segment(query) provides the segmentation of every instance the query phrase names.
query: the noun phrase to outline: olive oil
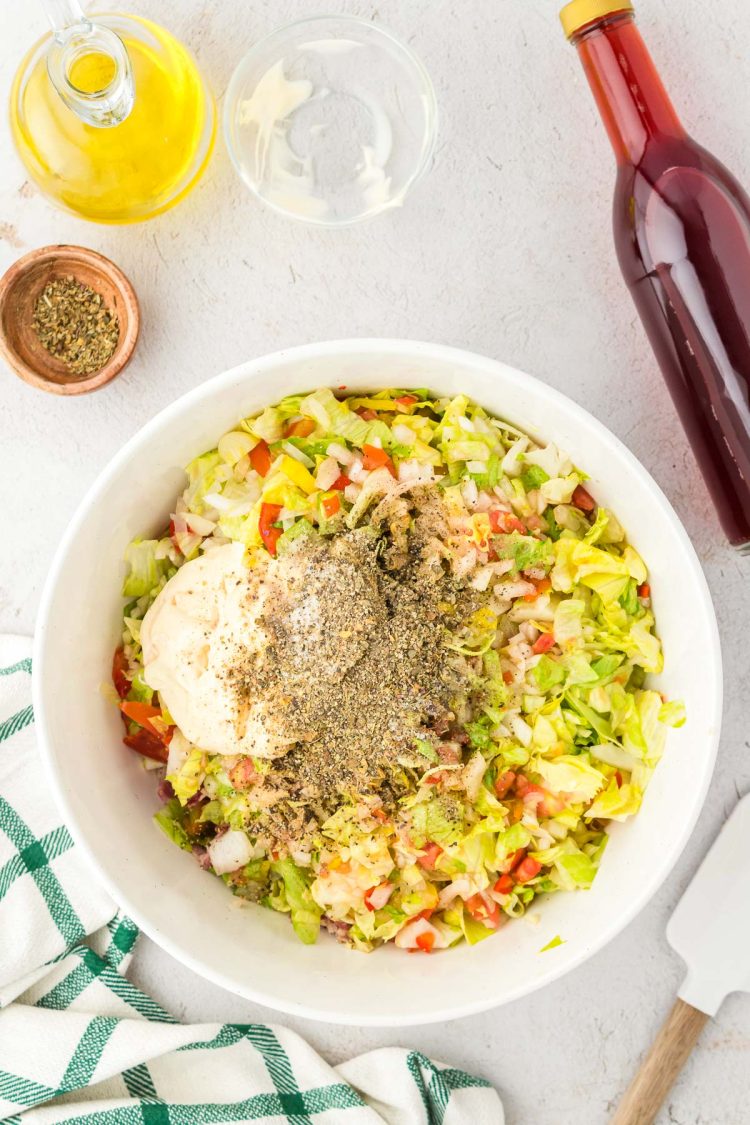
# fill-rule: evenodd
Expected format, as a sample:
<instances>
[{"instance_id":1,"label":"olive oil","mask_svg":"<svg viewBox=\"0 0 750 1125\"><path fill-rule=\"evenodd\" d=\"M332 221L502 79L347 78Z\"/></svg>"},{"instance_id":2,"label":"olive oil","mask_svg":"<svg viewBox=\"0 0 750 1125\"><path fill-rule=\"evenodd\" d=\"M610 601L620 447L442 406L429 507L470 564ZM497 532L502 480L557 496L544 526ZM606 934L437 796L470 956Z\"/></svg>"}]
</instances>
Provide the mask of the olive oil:
<instances>
[{"instance_id":1,"label":"olive oil","mask_svg":"<svg viewBox=\"0 0 750 1125\"><path fill-rule=\"evenodd\" d=\"M146 219L171 207L192 187L206 166L213 143L215 118L213 103L191 54L169 32L151 22L134 16L108 15L95 17L97 25L117 34L129 60L132 106L121 121L91 124L91 107L95 113L97 96L106 93L118 79L116 61L93 44L72 52L61 80L63 91L51 81L47 58L51 37L36 45L18 69L11 97L11 126L16 147L31 177L50 198L84 218L107 223L124 223Z\"/></svg>"}]
</instances>

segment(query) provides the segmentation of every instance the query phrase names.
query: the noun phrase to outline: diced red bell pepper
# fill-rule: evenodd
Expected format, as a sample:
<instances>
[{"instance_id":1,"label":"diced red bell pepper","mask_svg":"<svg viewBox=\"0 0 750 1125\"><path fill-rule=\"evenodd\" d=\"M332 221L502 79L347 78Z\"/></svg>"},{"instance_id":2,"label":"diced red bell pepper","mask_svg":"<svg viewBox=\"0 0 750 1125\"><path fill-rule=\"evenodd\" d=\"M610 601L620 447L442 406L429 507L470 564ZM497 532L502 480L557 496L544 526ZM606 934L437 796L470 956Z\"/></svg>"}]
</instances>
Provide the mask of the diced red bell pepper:
<instances>
[{"instance_id":1,"label":"diced red bell pepper","mask_svg":"<svg viewBox=\"0 0 750 1125\"><path fill-rule=\"evenodd\" d=\"M587 512L594 511L597 506L595 501L587 490L579 484L573 492L571 503L581 510Z\"/></svg>"},{"instance_id":2,"label":"diced red bell pepper","mask_svg":"<svg viewBox=\"0 0 750 1125\"><path fill-rule=\"evenodd\" d=\"M537 639L532 647L533 654L539 655L547 653L555 645L555 639L553 633L542 633Z\"/></svg>"},{"instance_id":3,"label":"diced red bell pepper","mask_svg":"<svg viewBox=\"0 0 750 1125\"><path fill-rule=\"evenodd\" d=\"M513 880L510 874L504 874L499 877L492 889L497 893L505 895L511 893L513 886Z\"/></svg>"},{"instance_id":4,"label":"diced red bell pepper","mask_svg":"<svg viewBox=\"0 0 750 1125\"><path fill-rule=\"evenodd\" d=\"M346 475L342 474L341 473L331 485L331 490L342 491L352 482Z\"/></svg>"},{"instance_id":5,"label":"diced red bell pepper","mask_svg":"<svg viewBox=\"0 0 750 1125\"><path fill-rule=\"evenodd\" d=\"M372 421L377 420L378 416L377 412L368 408L361 407L357 408L356 412L364 421Z\"/></svg>"},{"instance_id":6,"label":"diced red bell pepper","mask_svg":"<svg viewBox=\"0 0 750 1125\"><path fill-rule=\"evenodd\" d=\"M416 937L416 946L422 951L426 953L432 952L435 940L435 935L430 931L425 931L424 933L420 934Z\"/></svg>"},{"instance_id":7,"label":"diced red bell pepper","mask_svg":"<svg viewBox=\"0 0 750 1125\"><path fill-rule=\"evenodd\" d=\"M285 438L298 437L303 438L308 436L316 429L316 422L310 418L303 418L289 424L285 431Z\"/></svg>"},{"instance_id":8,"label":"diced red bell pepper","mask_svg":"<svg viewBox=\"0 0 750 1125\"><path fill-rule=\"evenodd\" d=\"M515 878L518 883L523 884L529 881L538 875L541 870L542 864L528 856L526 856L517 867L515 871Z\"/></svg>"},{"instance_id":9,"label":"diced red bell pepper","mask_svg":"<svg viewBox=\"0 0 750 1125\"><path fill-rule=\"evenodd\" d=\"M114 654L112 668L112 678L114 686L120 699L125 699L131 688L131 682L125 673L128 667L128 663L123 648L118 648Z\"/></svg>"},{"instance_id":10,"label":"diced red bell pepper","mask_svg":"<svg viewBox=\"0 0 750 1125\"><path fill-rule=\"evenodd\" d=\"M382 808L378 807L371 810L372 817L381 822L385 822L389 819L387 812Z\"/></svg>"},{"instance_id":11,"label":"diced red bell pepper","mask_svg":"<svg viewBox=\"0 0 750 1125\"><path fill-rule=\"evenodd\" d=\"M648 583L644 583L638 587L637 591L638 597L646 599L650 597L651 592L650 590L650 586Z\"/></svg>"},{"instance_id":12,"label":"diced red bell pepper","mask_svg":"<svg viewBox=\"0 0 750 1125\"><path fill-rule=\"evenodd\" d=\"M265 477L268 473L271 466L271 457L268 444L262 440L252 448L249 454L250 465L261 477Z\"/></svg>"},{"instance_id":13,"label":"diced red bell pepper","mask_svg":"<svg viewBox=\"0 0 750 1125\"><path fill-rule=\"evenodd\" d=\"M504 683L508 685L512 683L514 678L512 672L506 669L503 673L503 679Z\"/></svg>"},{"instance_id":14,"label":"diced red bell pepper","mask_svg":"<svg viewBox=\"0 0 750 1125\"><path fill-rule=\"evenodd\" d=\"M277 543L282 533L281 529L273 526L278 519L281 511L281 505L262 503L259 519L259 532L266 547L270 554L275 556Z\"/></svg>"},{"instance_id":15,"label":"diced red bell pepper","mask_svg":"<svg viewBox=\"0 0 750 1125\"><path fill-rule=\"evenodd\" d=\"M423 850L423 854L418 857L418 863L424 868L428 870L434 869L437 859L442 853L443 849L436 843L432 842Z\"/></svg>"},{"instance_id":16,"label":"diced red bell pepper","mask_svg":"<svg viewBox=\"0 0 750 1125\"><path fill-rule=\"evenodd\" d=\"M123 739L124 744L138 753L157 761L165 763L168 757L168 748L162 740L146 728L141 727L134 735L126 735Z\"/></svg>"},{"instance_id":17,"label":"diced red bell pepper","mask_svg":"<svg viewBox=\"0 0 750 1125\"><path fill-rule=\"evenodd\" d=\"M391 474L395 477L396 473L393 462L385 450L379 447L366 444L362 448L364 469L369 471L381 467L386 467Z\"/></svg>"},{"instance_id":18,"label":"diced red bell pepper","mask_svg":"<svg viewBox=\"0 0 750 1125\"><path fill-rule=\"evenodd\" d=\"M496 778L494 785L495 793L500 800L509 793L516 780L516 774L512 771L504 771L500 776Z\"/></svg>"},{"instance_id":19,"label":"diced red bell pepper","mask_svg":"<svg viewBox=\"0 0 750 1125\"><path fill-rule=\"evenodd\" d=\"M324 495L321 499L321 507L326 518L330 519L339 512L341 505L340 498L338 492L335 492L331 495Z\"/></svg>"}]
</instances>

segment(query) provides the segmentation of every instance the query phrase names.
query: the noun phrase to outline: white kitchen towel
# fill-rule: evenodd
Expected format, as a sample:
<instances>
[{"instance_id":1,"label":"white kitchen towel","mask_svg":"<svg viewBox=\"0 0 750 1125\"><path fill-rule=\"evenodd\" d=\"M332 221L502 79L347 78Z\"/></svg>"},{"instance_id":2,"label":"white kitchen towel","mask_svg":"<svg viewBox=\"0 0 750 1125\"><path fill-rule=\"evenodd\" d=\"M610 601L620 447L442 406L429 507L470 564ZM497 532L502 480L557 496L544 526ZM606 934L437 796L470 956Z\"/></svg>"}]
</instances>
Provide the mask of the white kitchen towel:
<instances>
[{"instance_id":1,"label":"white kitchen towel","mask_svg":"<svg viewBox=\"0 0 750 1125\"><path fill-rule=\"evenodd\" d=\"M30 692L31 671L30 642L24 638L0 636L0 1125L68 1123L95 1125L195 1125L205 1122L258 1122L273 1125L503 1125L501 1100L487 1082L403 1048L376 1050L333 1068L296 1034L277 1025L178 1024L162 1007L131 984L124 975L139 933L99 889L60 819L36 752Z\"/></svg>"}]
</instances>

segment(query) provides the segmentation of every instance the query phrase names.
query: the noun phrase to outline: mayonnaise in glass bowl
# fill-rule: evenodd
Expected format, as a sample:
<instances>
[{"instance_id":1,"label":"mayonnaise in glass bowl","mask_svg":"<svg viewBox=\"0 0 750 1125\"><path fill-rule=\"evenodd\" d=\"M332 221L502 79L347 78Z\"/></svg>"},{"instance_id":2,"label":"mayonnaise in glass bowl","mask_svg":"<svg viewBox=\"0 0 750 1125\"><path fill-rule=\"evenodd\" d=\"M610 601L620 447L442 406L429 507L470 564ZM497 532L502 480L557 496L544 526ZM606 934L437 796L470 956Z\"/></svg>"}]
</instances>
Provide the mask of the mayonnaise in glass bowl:
<instances>
[{"instance_id":1,"label":"mayonnaise in glass bowl","mask_svg":"<svg viewBox=\"0 0 750 1125\"><path fill-rule=\"evenodd\" d=\"M423 65L409 48L377 25L352 17L320 17L304 20L275 31L252 48L237 67L228 87L224 111L224 134L229 153L241 178L262 201L289 217L324 226L346 226L402 204L410 188L423 173L434 150L437 113L433 85Z\"/></svg>"}]
</instances>

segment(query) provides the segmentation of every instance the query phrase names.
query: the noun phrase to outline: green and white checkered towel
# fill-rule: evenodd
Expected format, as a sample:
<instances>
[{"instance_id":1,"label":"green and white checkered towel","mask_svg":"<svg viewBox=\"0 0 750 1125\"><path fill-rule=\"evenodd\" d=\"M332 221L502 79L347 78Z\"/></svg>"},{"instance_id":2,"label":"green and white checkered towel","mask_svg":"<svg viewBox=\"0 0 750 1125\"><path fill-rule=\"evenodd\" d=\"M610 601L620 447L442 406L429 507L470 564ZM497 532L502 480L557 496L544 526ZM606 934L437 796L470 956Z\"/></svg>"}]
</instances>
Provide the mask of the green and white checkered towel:
<instances>
[{"instance_id":1,"label":"green and white checkered towel","mask_svg":"<svg viewBox=\"0 0 750 1125\"><path fill-rule=\"evenodd\" d=\"M30 698L30 642L24 638L0 636L0 1125L67 1123L98 1125L193 1125L205 1122L260 1122L275 1125L503 1125L503 1110L497 1094L486 1082L404 1049L378 1049L333 1069L296 1034L277 1025L178 1024L160 1005L133 986L124 975L139 933L97 886L84 860L77 852L49 793L36 752Z\"/></svg>"}]
</instances>

